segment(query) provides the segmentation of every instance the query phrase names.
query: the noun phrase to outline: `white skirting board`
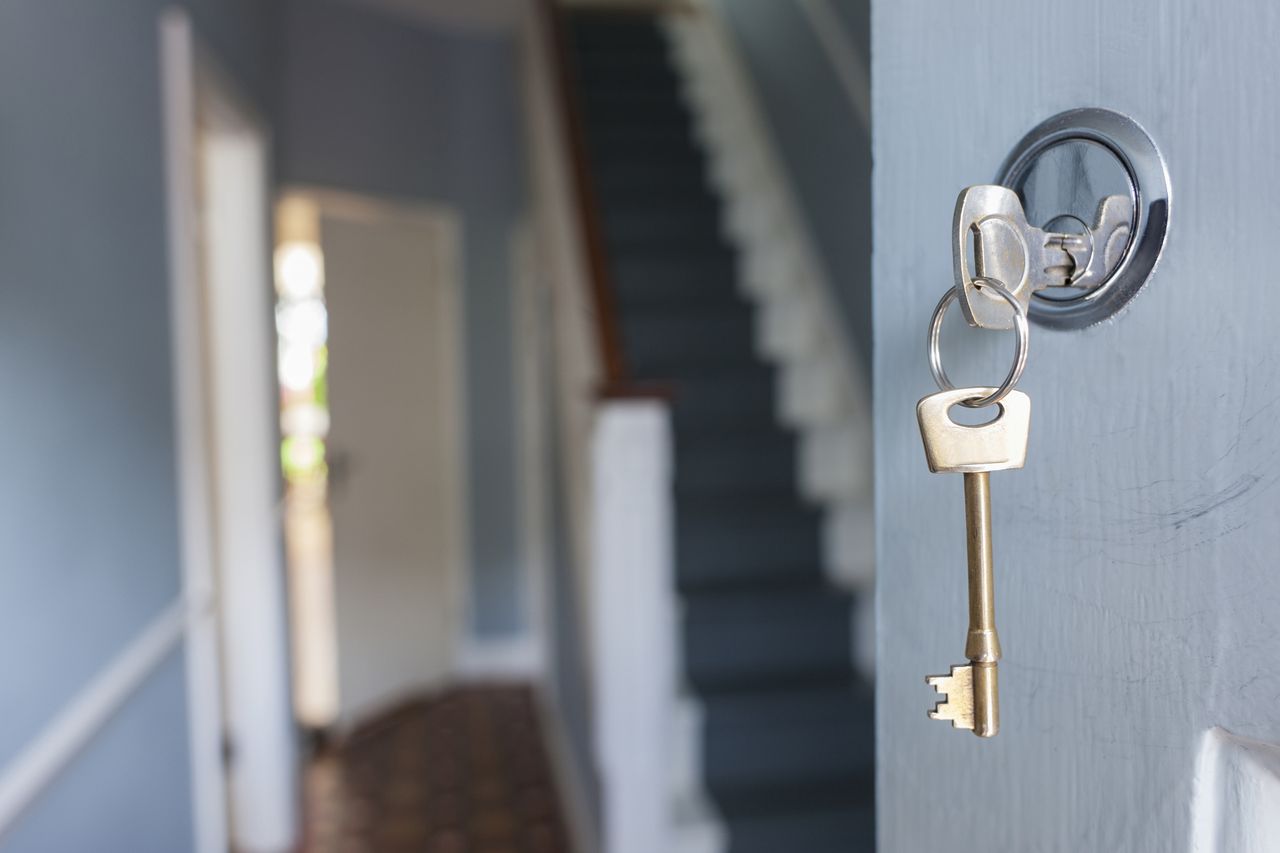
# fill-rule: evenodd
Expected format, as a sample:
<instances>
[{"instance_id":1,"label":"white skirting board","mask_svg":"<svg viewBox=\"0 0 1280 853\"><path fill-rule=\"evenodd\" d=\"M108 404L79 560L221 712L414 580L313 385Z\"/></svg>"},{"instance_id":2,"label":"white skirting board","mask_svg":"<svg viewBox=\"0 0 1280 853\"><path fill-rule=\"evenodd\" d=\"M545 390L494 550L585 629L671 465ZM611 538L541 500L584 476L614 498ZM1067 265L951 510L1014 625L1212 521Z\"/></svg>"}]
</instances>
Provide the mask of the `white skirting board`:
<instances>
[{"instance_id":1,"label":"white skirting board","mask_svg":"<svg viewBox=\"0 0 1280 853\"><path fill-rule=\"evenodd\" d=\"M678 701L675 716L675 736L672 740L670 754L671 791L673 798L673 828L670 842L674 853L724 853L728 848L728 836L726 826L703 787L703 736L705 720L701 704L691 691L685 690Z\"/></svg>"}]
</instances>

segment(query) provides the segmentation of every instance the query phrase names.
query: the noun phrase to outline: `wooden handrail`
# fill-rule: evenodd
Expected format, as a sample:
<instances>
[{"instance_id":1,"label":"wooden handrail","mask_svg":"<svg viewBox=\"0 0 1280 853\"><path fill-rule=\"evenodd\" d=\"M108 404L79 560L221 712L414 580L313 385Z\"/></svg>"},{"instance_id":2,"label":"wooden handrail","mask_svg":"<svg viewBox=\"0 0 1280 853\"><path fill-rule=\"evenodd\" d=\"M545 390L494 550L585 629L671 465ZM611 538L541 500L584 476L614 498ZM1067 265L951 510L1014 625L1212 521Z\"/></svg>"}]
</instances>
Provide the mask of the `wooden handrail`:
<instances>
[{"instance_id":1,"label":"wooden handrail","mask_svg":"<svg viewBox=\"0 0 1280 853\"><path fill-rule=\"evenodd\" d=\"M671 396L666 388L638 383L630 372L625 352L616 293L609 261L600 207L593 180L586 140L585 124L579 100L576 73L570 58L570 46L562 11L553 0L538 0L544 35L548 38L560 119L569 151L573 188L595 315L596 334L604 375L599 393L602 398L646 398Z\"/></svg>"}]
</instances>

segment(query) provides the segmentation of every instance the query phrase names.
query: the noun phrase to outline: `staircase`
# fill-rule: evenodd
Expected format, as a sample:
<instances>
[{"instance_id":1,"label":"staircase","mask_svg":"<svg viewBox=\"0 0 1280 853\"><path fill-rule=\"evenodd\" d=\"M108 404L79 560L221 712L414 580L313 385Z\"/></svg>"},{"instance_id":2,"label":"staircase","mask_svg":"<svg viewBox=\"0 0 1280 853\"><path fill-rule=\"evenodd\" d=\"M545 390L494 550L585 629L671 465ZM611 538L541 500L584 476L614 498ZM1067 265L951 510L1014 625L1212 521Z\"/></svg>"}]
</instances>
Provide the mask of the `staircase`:
<instances>
[{"instance_id":1,"label":"staircase","mask_svg":"<svg viewBox=\"0 0 1280 853\"><path fill-rule=\"evenodd\" d=\"M818 512L801 499L797 487L796 438L778 422L774 370L756 354L753 308L739 293L734 252L723 236L721 203L708 184L705 157L696 140L657 18L640 14L579 11L569 17L569 40L593 181L620 315L626 359L637 380L671 387L675 462L676 574L681 605L684 679L702 719L698 782L713 804L731 853L841 853L874 849L874 732L871 687L854 674L851 655L852 597L828 584L822 563Z\"/></svg>"}]
</instances>

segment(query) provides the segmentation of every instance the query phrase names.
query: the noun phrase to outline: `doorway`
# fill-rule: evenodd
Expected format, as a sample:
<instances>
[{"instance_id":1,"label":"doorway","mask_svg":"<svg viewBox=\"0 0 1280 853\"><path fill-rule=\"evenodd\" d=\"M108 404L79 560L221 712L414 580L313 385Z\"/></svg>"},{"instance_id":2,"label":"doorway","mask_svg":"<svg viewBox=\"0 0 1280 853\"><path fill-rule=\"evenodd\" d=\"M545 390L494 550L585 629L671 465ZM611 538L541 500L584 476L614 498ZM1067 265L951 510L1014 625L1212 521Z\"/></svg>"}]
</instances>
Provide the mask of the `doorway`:
<instances>
[{"instance_id":1,"label":"doorway","mask_svg":"<svg viewBox=\"0 0 1280 853\"><path fill-rule=\"evenodd\" d=\"M457 278L458 230L452 214L440 208L396 203L326 190L296 190L285 194L278 207L277 287L285 461L297 714L307 728L347 731L369 717L443 684L455 671L466 595L460 308Z\"/></svg>"}]
</instances>

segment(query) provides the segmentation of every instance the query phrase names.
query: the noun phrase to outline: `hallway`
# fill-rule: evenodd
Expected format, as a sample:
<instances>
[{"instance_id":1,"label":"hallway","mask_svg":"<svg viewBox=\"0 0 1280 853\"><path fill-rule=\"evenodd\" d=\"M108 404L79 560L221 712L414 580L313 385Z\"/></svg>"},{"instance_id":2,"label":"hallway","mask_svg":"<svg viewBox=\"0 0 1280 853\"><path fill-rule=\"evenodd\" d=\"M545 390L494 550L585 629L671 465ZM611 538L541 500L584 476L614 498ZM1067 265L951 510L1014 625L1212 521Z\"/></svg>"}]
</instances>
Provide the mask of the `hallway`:
<instances>
[{"instance_id":1,"label":"hallway","mask_svg":"<svg viewBox=\"0 0 1280 853\"><path fill-rule=\"evenodd\" d=\"M569 853L568 837L532 694L526 687L464 687L412 701L371 721L340 742L323 750L308 766L305 783L306 840L303 853Z\"/></svg>"},{"instance_id":2,"label":"hallway","mask_svg":"<svg viewBox=\"0 0 1280 853\"><path fill-rule=\"evenodd\" d=\"M10 454L0 513L0 689L0 853L852 853L875 844L874 494L869 372L869 130L845 91L837 42L863 43L867 3L700 0L133 0L0 3L4 187L0 193L1 371Z\"/></svg>"}]
</instances>

